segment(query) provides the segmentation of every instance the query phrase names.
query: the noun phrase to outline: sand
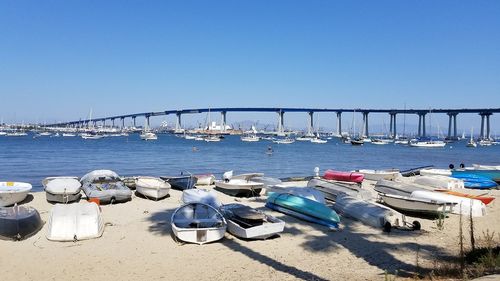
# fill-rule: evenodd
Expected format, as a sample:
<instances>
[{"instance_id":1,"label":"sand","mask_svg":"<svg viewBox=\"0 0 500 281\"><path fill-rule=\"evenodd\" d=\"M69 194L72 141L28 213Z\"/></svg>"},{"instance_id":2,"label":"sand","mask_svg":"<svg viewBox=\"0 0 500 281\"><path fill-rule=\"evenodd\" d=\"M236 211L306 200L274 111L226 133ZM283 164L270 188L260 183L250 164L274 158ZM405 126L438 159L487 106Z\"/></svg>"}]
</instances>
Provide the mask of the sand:
<instances>
[{"instance_id":1,"label":"sand","mask_svg":"<svg viewBox=\"0 0 500 281\"><path fill-rule=\"evenodd\" d=\"M420 219L422 231L410 231L396 230L386 233L343 217L339 231L330 231L325 227L309 223L264 208L265 197L236 200L263 210L286 221L285 232L278 238L262 241L244 241L227 233L222 241L206 245L180 244L171 238L170 219L173 210L180 205L181 192L172 189L168 198L156 202L134 196L132 201L122 204L102 206L102 214L107 225L101 239L73 242L50 242L45 237L47 225L33 237L20 242L0 241L0 280L295 280L299 279L314 280L384 280L384 272L398 271L399 281L404 277L411 277L415 271L432 268L435 260L458 254L458 215L451 215L445 221L443 230L438 230L435 221ZM500 190L494 190L487 193L498 198L488 206L488 216L474 219L477 239L487 229L500 233ZM47 221L52 205L46 202L44 193L33 193L26 204L39 210L43 220ZM220 193L219 199L224 203L236 202L234 198Z\"/></svg>"}]
</instances>

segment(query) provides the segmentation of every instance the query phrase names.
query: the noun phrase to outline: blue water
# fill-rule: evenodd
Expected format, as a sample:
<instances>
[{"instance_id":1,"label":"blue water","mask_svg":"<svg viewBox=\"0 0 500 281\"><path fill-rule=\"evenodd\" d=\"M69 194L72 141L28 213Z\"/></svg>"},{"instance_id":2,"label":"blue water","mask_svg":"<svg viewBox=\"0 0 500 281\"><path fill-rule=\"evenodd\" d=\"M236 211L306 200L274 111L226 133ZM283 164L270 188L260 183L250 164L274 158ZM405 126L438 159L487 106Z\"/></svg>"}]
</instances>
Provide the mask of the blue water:
<instances>
[{"instance_id":1,"label":"blue water","mask_svg":"<svg viewBox=\"0 0 500 281\"><path fill-rule=\"evenodd\" d=\"M79 137L59 138L41 137L34 139L30 136L24 137L0 137L0 181L23 181L32 183L35 190L41 190L41 180L48 176L82 176L89 171L97 169L112 169L122 176L133 175L176 175L183 171L195 173L213 173L218 176L225 171L234 169L235 173L252 172L264 172L267 176L282 177L304 175L312 175L314 167L318 166L323 171L329 168L343 170L366 168L378 169L389 168L407 169L419 166L432 165L439 167L447 167L450 163L471 165L472 163L493 164L500 165L500 145L488 147L467 148L464 141L449 144L444 148L435 149L415 148L391 144L387 145L378 145L366 144L360 147L341 143L336 139L329 140L328 144L315 144L307 142L298 142L288 145L280 145L265 141L250 143L241 142L239 136L228 136L219 143L208 143L201 141L187 140L163 133L157 141L147 142L141 140L137 134L126 137L111 137L98 140L84 140ZM265 153L270 144L275 152L270 156ZM198 148L197 152L193 152L193 146Z\"/></svg>"}]
</instances>

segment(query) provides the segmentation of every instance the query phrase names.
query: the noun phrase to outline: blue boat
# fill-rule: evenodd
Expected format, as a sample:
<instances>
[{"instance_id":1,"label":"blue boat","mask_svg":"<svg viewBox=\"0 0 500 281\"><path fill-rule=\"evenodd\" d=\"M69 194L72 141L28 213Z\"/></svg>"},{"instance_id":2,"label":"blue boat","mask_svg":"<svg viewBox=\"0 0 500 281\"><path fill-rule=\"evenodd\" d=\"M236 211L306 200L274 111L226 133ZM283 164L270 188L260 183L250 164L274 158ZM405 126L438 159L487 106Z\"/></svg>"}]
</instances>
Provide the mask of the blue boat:
<instances>
[{"instance_id":1,"label":"blue boat","mask_svg":"<svg viewBox=\"0 0 500 281\"><path fill-rule=\"evenodd\" d=\"M183 191L183 190L195 188L196 182L197 184L197 179L195 176L191 175L182 175L180 176L161 176L160 178L165 181L169 183L172 187L172 188Z\"/></svg>"},{"instance_id":2,"label":"blue boat","mask_svg":"<svg viewBox=\"0 0 500 281\"><path fill-rule=\"evenodd\" d=\"M453 170L452 172L452 176L459 175L473 175L483 177L495 182L500 183L500 170L480 170L468 169L469 168L462 170Z\"/></svg>"},{"instance_id":3,"label":"blue boat","mask_svg":"<svg viewBox=\"0 0 500 281\"><path fill-rule=\"evenodd\" d=\"M452 172L452 177L455 178L460 179L464 181L464 187L474 189L488 189L495 188L497 187L497 183L489 178L484 176L478 175L475 173L469 173L465 171L460 171L458 174L456 170Z\"/></svg>"},{"instance_id":4,"label":"blue boat","mask_svg":"<svg viewBox=\"0 0 500 281\"><path fill-rule=\"evenodd\" d=\"M334 210L321 203L302 197L286 193L279 193L269 192L269 196L267 200L266 207L304 220L326 226L334 229L338 228L338 223L340 222L340 218Z\"/></svg>"}]
</instances>

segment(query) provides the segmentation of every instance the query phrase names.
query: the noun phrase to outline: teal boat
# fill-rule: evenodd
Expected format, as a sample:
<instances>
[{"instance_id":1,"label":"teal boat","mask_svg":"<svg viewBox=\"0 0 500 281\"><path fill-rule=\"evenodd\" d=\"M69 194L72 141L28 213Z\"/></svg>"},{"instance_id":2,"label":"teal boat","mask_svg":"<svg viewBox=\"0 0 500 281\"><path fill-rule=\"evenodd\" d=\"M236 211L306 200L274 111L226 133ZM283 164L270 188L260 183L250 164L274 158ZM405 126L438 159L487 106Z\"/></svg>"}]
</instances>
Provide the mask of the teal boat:
<instances>
[{"instance_id":1,"label":"teal boat","mask_svg":"<svg viewBox=\"0 0 500 281\"><path fill-rule=\"evenodd\" d=\"M286 193L281 193L269 192L266 206L277 211L297 217L301 219L320 224L333 228L338 228L338 223L340 222L340 218L334 210L321 203L302 197Z\"/></svg>"},{"instance_id":2,"label":"teal boat","mask_svg":"<svg viewBox=\"0 0 500 281\"><path fill-rule=\"evenodd\" d=\"M485 178L497 182L495 183L500 183L500 170L485 170L471 169L467 168L463 170L462 169L458 170L452 170L452 176L466 176L473 175Z\"/></svg>"}]
</instances>

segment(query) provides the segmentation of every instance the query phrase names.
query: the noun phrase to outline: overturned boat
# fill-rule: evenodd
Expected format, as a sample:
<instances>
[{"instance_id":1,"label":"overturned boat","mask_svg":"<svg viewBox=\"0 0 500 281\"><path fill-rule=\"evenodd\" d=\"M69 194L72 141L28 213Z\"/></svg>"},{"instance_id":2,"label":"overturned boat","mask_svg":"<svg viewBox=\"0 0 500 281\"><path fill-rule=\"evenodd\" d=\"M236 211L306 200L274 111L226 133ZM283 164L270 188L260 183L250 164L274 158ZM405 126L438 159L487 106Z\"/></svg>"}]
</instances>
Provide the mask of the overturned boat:
<instances>
[{"instance_id":1,"label":"overturned boat","mask_svg":"<svg viewBox=\"0 0 500 281\"><path fill-rule=\"evenodd\" d=\"M333 180L349 182L361 183L364 179L364 175L360 173L356 172L349 172L330 170L326 170L323 177L327 180Z\"/></svg>"},{"instance_id":2,"label":"overturned boat","mask_svg":"<svg viewBox=\"0 0 500 281\"><path fill-rule=\"evenodd\" d=\"M384 179L387 180L393 180L397 177L401 175L399 171L400 170L395 169L383 170L360 169L355 171L356 172L364 175L364 179L376 181Z\"/></svg>"},{"instance_id":3,"label":"overturned boat","mask_svg":"<svg viewBox=\"0 0 500 281\"><path fill-rule=\"evenodd\" d=\"M17 241L25 239L37 233L42 227L43 223L37 210L31 207L19 206L16 205L12 207L0 207L0 239L7 240L15 240Z\"/></svg>"},{"instance_id":4,"label":"overturned boat","mask_svg":"<svg viewBox=\"0 0 500 281\"><path fill-rule=\"evenodd\" d=\"M439 175L435 175L431 176L423 176L415 177L414 181L413 182L417 184L422 185L436 189L449 189L447 190L456 189L463 189L464 187L464 181L459 179L456 179L451 177Z\"/></svg>"},{"instance_id":5,"label":"overturned boat","mask_svg":"<svg viewBox=\"0 0 500 281\"><path fill-rule=\"evenodd\" d=\"M53 207L49 218L46 236L48 240L55 241L74 241L91 239L101 237L104 230L104 224L99 207L96 203L92 202L91 203L83 202L85 203L73 204L57 204Z\"/></svg>"},{"instance_id":6,"label":"overturned boat","mask_svg":"<svg viewBox=\"0 0 500 281\"><path fill-rule=\"evenodd\" d=\"M143 196L148 199L157 200L168 196L171 187L170 184L159 178L151 177L136 177L135 180L136 191Z\"/></svg>"},{"instance_id":7,"label":"overturned boat","mask_svg":"<svg viewBox=\"0 0 500 281\"><path fill-rule=\"evenodd\" d=\"M32 184L21 182L0 182L0 207L3 207L13 205L22 201L25 199L32 188Z\"/></svg>"},{"instance_id":8,"label":"overturned boat","mask_svg":"<svg viewBox=\"0 0 500 281\"><path fill-rule=\"evenodd\" d=\"M182 174L179 176L165 176L159 177L163 180L170 184L172 188L179 190L183 190L190 189L194 188L197 182L197 178L195 176L191 175L182 175Z\"/></svg>"},{"instance_id":9,"label":"overturned boat","mask_svg":"<svg viewBox=\"0 0 500 281\"><path fill-rule=\"evenodd\" d=\"M215 182L216 177L212 174L204 174L202 175L195 175L195 176L197 180L196 185L201 185L206 186L213 185Z\"/></svg>"},{"instance_id":10,"label":"overturned boat","mask_svg":"<svg viewBox=\"0 0 500 281\"><path fill-rule=\"evenodd\" d=\"M46 198L48 202L67 203L77 201L81 198L81 183L79 182L77 177L48 177L42 181L46 194Z\"/></svg>"},{"instance_id":11,"label":"overturned boat","mask_svg":"<svg viewBox=\"0 0 500 281\"><path fill-rule=\"evenodd\" d=\"M227 228L227 224L225 219L221 213L215 208L207 204L201 203L187 203L175 210L171 218L171 225L173 233L179 240L190 243L200 244L204 244L217 241L223 238Z\"/></svg>"},{"instance_id":12,"label":"overturned boat","mask_svg":"<svg viewBox=\"0 0 500 281\"><path fill-rule=\"evenodd\" d=\"M341 195L346 194L352 197L365 200L369 200L372 198L372 194L367 190L361 188L359 184L355 183L348 182L334 181L330 181L322 179L315 179L317 178L309 180L307 186L315 189L321 192L326 199L331 201L335 201L337 196L341 193Z\"/></svg>"},{"instance_id":13,"label":"overturned boat","mask_svg":"<svg viewBox=\"0 0 500 281\"><path fill-rule=\"evenodd\" d=\"M125 202L131 200L132 192L129 188L125 186L118 175L114 172L110 170L95 170L83 176L80 180L84 192L88 199L97 198L101 204L105 204L119 202Z\"/></svg>"},{"instance_id":14,"label":"overturned boat","mask_svg":"<svg viewBox=\"0 0 500 281\"><path fill-rule=\"evenodd\" d=\"M264 175L259 173L251 174L246 174L238 175L233 177L233 173L234 172L230 171L223 174L223 180L219 180L215 182L215 189L224 193L231 196L240 197L248 197L255 196L259 195L265 185L261 182L257 182L250 180L254 177L260 177Z\"/></svg>"},{"instance_id":15,"label":"overturned boat","mask_svg":"<svg viewBox=\"0 0 500 281\"><path fill-rule=\"evenodd\" d=\"M266 239L277 235L284 231L285 222L279 219L253 208L240 204L235 203L231 204L223 205L220 209L227 221L228 227L228 231L236 237L247 239Z\"/></svg>"}]
</instances>

